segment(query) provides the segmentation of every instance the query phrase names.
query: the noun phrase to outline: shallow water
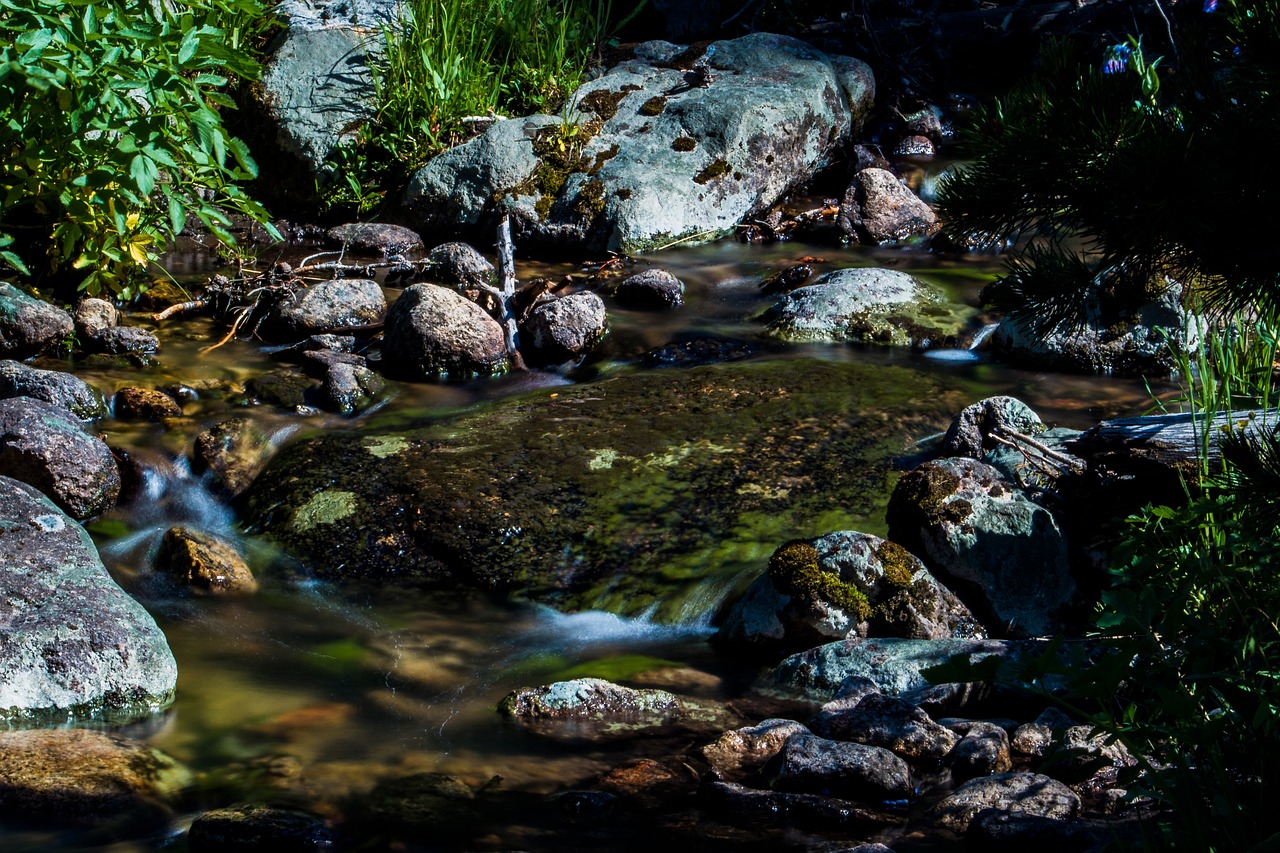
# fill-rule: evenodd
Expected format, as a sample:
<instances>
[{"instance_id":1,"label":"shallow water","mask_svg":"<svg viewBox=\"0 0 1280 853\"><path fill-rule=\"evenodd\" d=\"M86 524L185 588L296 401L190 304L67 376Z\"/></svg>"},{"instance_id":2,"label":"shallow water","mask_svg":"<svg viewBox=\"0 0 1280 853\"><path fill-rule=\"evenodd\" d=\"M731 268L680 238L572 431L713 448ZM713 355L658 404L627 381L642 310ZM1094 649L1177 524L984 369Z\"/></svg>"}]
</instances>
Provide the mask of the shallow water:
<instances>
[{"instance_id":1,"label":"shallow water","mask_svg":"<svg viewBox=\"0 0 1280 853\"><path fill-rule=\"evenodd\" d=\"M576 382L557 373L531 372L462 386L392 383L394 394L378 411L356 418L241 408L234 396L247 378L276 367L266 346L239 340L205 352L224 333L205 320L191 318L158 326L163 345L158 367L76 370L107 393L127 385L162 387L179 384L203 389L182 423L159 426L111 421L104 425L109 442L130 452L147 472L140 498L92 527L111 572L156 615L179 661L178 701L168 714L128 730L192 766L202 780L186 805L187 818L201 809L249 799L295 803L338 818L378 781L428 770L455 773L476 789L498 775L504 790L545 796L580 784L649 747L566 750L541 743L513 729L493 709L511 689L568 677L596 675L721 701L739 695L754 673L750 665L716 656L707 644L715 603L678 625L596 612L571 614L479 597L409 592L385 595L310 580L304 566L287 569L270 545L240 536L234 511L213 499L181 461L201 426L232 413L259 417L281 442L307 430L440 418L505 396ZM753 317L769 303L755 288L766 275L810 256L816 273L845 266L883 266L909 271L945 288L955 301L976 305L979 290L1000 268L991 258L962 262L908 250L818 247L789 242L760 247L725 242L647 255L635 270L652 265L669 269L688 284L685 310L657 315L610 308L612 331L588 375L609 376L670 341L710 335L754 343L761 359L808 357L909 368L936 376L965 401L999 393L1018 396L1056 425L1083 428L1105 417L1142 412L1151 398L1142 381L1025 371L998 365L960 340L952 354L833 345L781 346L761 339ZM178 597L150 576L150 556L164 531L179 522L237 539L261 575L263 591L251 599L221 600ZM514 818L479 828L460 849L562 849L579 833L574 823L533 831ZM2 849L144 850L183 844L180 838L94 839L13 832L0 835ZM558 277L576 271L572 265L521 263L518 275ZM802 849L811 842L778 837L779 849ZM975 314L971 335L978 336L990 318Z\"/></svg>"}]
</instances>

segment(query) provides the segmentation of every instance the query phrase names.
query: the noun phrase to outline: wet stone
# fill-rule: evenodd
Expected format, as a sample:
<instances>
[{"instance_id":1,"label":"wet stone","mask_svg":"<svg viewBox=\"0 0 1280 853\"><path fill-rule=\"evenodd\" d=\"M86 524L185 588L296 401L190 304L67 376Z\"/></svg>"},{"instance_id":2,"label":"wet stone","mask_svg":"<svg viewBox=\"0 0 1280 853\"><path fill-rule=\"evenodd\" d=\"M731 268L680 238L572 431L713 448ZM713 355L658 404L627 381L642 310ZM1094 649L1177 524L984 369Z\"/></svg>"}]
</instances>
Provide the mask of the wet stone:
<instances>
[{"instance_id":1,"label":"wet stone","mask_svg":"<svg viewBox=\"0 0 1280 853\"><path fill-rule=\"evenodd\" d=\"M188 844L192 853L304 853L331 850L336 839L323 818L306 811L260 804L244 804L206 812L194 820L188 833Z\"/></svg>"},{"instance_id":2,"label":"wet stone","mask_svg":"<svg viewBox=\"0 0 1280 853\"><path fill-rule=\"evenodd\" d=\"M344 414L355 414L375 404L386 389L386 384L380 376L362 364L337 360L330 364L318 393L320 405L324 408Z\"/></svg>"},{"instance_id":3,"label":"wet stone","mask_svg":"<svg viewBox=\"0 0 1280 853\"><path fill-rule=\"evenodd\" d=\"M810 729L817 734L834 740L846 740L883 747L909 760L940 760L947 755L959 740L955 734L932 720L926 713L899 698L871 693L851 708L834 711L823 711L809 722Z\"/></svg>"},{"instance_id":4,"label":"wet stone","mask_svg":"<svg viewBox=\"0 0 1280 853\"><path fill-rule=\"evenodd\" d=\"M766 772L773 790L830 795L852 800L875 803L908 799L914 793L909 768L903 760L886 749L862 744L830 740L805 733L797 733L788 738L777 757Z\"/></svg>"},{"instance_id":5,"label":"wet stone","mask_svg":"<svg viewBox=\"0 0 1280 853\"><path fill-rule=\"evenodd\" d=\"M491 283L496 274L496 268L480 252L468 244L460 242L451 242L437 246L430 251L427 258L431 265L431 273L443 283L451 285L474 285L478 283Z\"/></svg>"},{"instance_id":6,"label":"wet stone","mask_svg":"<svg viewBox=\"0 0 1280 853\"><path fill-rule=\"evenodd\" d=\"M793 720L777 719L766 719L757 725L726 732L714 742L702 748L701 754L721 778L730 781L742 781L748 776L757 771L778 754L786 740L794 735L809 733L807 727Z\"/></svg>"},{"instance_id":7,"label":"wet stone","mask_svg":"<svg viewBox=\"0 0 1280 853\"><path fill-rule=\"evenodd\" d=\"M328 229L326 237L330 244L344 248L351 253L376 256L387 258L406 255L423 247L422 239L416 232L403 226L381 223L352 223Z\"/></svg>"},{"instance_id":8,"label":"wet stone","mask_svg":"<svg viewBox=\"0 0 1280 853\"><path fill-rule=\"evenodd\" d=\"M902 818L885 812L859 806L842 799L811 794L756 790L736 783L715 781L703 785L699 792L699 803L710 812L762 823L818 829L857 827L871 827L882 828L888 824L902 823Z\"/></svg>"},{"instance_id":9,"label":"wet stone","mask_svg":"<svg viewBox=\"0 0 1280 853\"><path fill-rule=\"evenodd\" d=\"M957 781L964 781L977 777L1006 772L1012 769L1008 734L1000 726L989 723L974 723L953 750L949 757L953 778Z\"/></svg>"},{"instance_id":10,"label":"wet stone","mask_svg":"<svg viewBox=\"0 0 1280 853\"><path fill-rule=\"evenodd\" d=\"M278 370L255 376L245 382L245 395L255 403L278 406L282 408L296 410L307 405L309 394L317 387L318 383L303 373L293 370Z\"/></svg>"},{"instance_id":11,"label":"wet stone","mask_svg":"<svg viewBox=\"0 0 1280 853\"><path fill-rule=\"evenodd\" d=\"M1024 772L1002 774L974 779L962 785L929 810L927 814L938 825L957 833L964 833L973 819L983 810L994 809L1003 812L1018 812L1049 818L1072 818L1080 809L1080 798L1065 785L1044 775Z\"/></svg>"},{"instance_id":12,"label":"wet stone","mask_svg":"<svg viewBox=\"0 0 1280 853\"><path fill-rule=\"evenodd\" d=\"M200 595L243 595L257 592L258 584L241 555L231 543L211 534L187 527L174 527L165 532L156 557L156 569L167 574L176 581Z\"/></svg>"},{"instance_id":13,"label":"wet stone","mask_svg":"<svg viewBox=\"0 0 1280 853\"><path fill-rule=\"evenodd\" d=\"M49 497L73 518L84 519L110 509L115 503L121 488L119 468L109 448L101 439L86 432L82 423L70 412L52 404L26 397L0 400L0 474L31 485Z\"/></svg>"},{"instance_id":14,"label":"wet stone","mask_svg":"<svg viewBox=\"0 0 1280 853\"><path fill-rule=\"evenodd\" d=\"M559 363L584 356L595 348L604 337L607 329L607 316L603 300L596 293L582 292L544 303L533 310L523 326L522 349L527 347L532 360L543 363Z\"/></svg>"},{"instance_id":15,"label":"wet stone","mask_svg":"<svg viewBox=\"0 0 1280 853\"><path fill-rule=\"evenodd\" d=\"M362 816L375 827L386 827L417 832L428 830L447 834L473 828L480 814L475 802L475 794L469 786L458 777L443 773L427 772L382 782L376 786L368 796Z\"/></svg>"},{"instance_id":16,"label":"wet stone","mask_svg":"<svg viewBox=\"0 0 1280 853\"><path fill-rule=\"evenodd\" d=\"M114 355L136 354L143 355L156 353L160 348L159 339L153 332L139 327L123 326L117 326L103 329L86 340L85 344L89 351L101 354Z\"/></svg>"},{"instance_id":17,"label":"wet stone","mask_svg":"<svg viewBox=\"0 0 1280 853\"><path fill-rule=\"evenodd\" d=\"M347 329L378 325L383 322L387 309L387 300L378 282L366 279L338 279L317 283L296 293L292 298L281 302L263 324L263 332L270 340L285 341L296 340L314 335L335 333Z\"/></svg>"},{"instance_id":18,"label":"wet stone","mask_svg":"<svg viewBox=\"0 0 1280 853\"><path fill-rule=\"evenodd\" d=\"M12 358L25 358L49 349L66 340L74 330L73 318L68 313L48 303L30 296L8 283L0 282L0 356Z\"/></svg>"},{"instance_id":19,"label":"wet stone","mask_svg":"<svg viewBox=\"0 0 1280 853\"><path fill-rule=\"evenodd\" d=\"M27 397L40 400L64 408L82 420L94 420L107 414L106 404L100 391L72 374L60 371L37 369L12 360L0 360L0 398Z\"/></svg>"},{"instance_id":20,"label":"wet stone","mask_svg":"<svg viewBox=\"0 0 1280 853\"><path fill-rule=\"evenodd\" d=\"M695 340L671 343L645 354L643 360L646 366L687 368L729 362L752 357L759 353L759 347L754 343L711 338L699 338Z\"/></svg>"},{"instance_id":21,"label":"wet stone","mask_svg":"<svg viewBox=\"0 0 1280 853\"><path fill-rule=\"evenodd\" d=\"M114 396L112 406L115 416L123 420L143 420L156 423L160 423L167 419L181 417L183 413L178 403L170 395L158 390L133 387L128 387L119 390Z\"/></svg>"},{"instance_id":22,"label":"wet stone","mask_svg":"<svg viewBox=\"0 0 1280 853\"><path fill-rule=\"evenodd\" d=\"M105 300L94 298L87 298L82 300L76 308L74 319L77 334L86 339L92 338L101 332L118 324L119 313L113 304Z\"/></svg>"},{"instance_id":23,"label":"wet stone","mask_svg":"<svg viewBox=\"0 0 1280 853\"><path fill-rule=\"evenodd\" d=\"M677 308L683 306L684 283L667 270L651 269L629 277L619 284L614 295L620 304L633 308L653 310L664 310Z\"/></svg>"},{"instance_id":24,"label":"wet stone","mask_svg":"<svg viewBox=\"0 0 1280 853\"><path fill-rule=\"evenodd\" d=\"M207 472L215 487L229 496L236 496L243 492L267 463L272 449L268 438L253 421L247 418L233 418L213 424L196 435L193 453L193 467L197 473Z\"/></svg>"}]
</instances>

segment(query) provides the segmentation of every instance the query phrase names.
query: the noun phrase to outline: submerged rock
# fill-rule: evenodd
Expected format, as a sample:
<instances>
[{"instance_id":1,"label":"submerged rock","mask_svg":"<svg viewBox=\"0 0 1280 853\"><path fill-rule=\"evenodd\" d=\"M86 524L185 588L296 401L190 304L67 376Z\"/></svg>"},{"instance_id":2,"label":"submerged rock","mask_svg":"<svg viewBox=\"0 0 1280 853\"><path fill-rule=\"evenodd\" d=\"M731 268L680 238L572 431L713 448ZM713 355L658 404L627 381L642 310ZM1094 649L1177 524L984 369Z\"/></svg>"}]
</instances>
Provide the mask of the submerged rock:
<instances>
[{"instance_id":1,"label":"submerged rock","mask_svg":"<svg viewBox=\"0 0 1280 853\"><path fill-rule=\"evenodd\" d=\"M5 570L0 575L0 622L7 626L0 648L0 722L17 725L63 722L70 719L124 722L164 709L173 701L177 667L164 637L151 616L113 582L85 531L31 487L0 476L0 553L5 553Z\"/></svg>"},{"instance_id":2,"label":"submerged rock","mask_svg":"<svg viewBox=\"0 0 1280 853\"><path fill-rule=\"evenodd\" d=\"M100 391L74 375L60 371L38 369L10 360L1 360L0 365L0 398L27 397L43 401L67 410L82 420L94 420L104 416L107 412L105 401Z\"/></svg>"},{"instance_id":3,"label":"submerged rock","mask_svg":"<svg viewBox=\"0 0 1280 853\"><path fill-rule=\"evenodd\" d=\"M646 375L635 374L508 399L449 421L409 430L379 429L376 418L357 432L330 432L288 445L255 484L246 503L246 520L327 577L372 577L394 583L396 578L519 592L530 599L637 614L659 600L666 619L701 612L724 594L747 564L759 565L789 535L810 535L879 518L886 500L884 480L890 461L913 436L938 428L956 407L937 378L908 370L804 360L742 363Z\"/></svg>"},{"instance_id":4,"label":"submerged rock","mask_svg":"<svg viewBox=\"0 0 1280 853\"><path fill-rule=\"evenodd\" d=\"M162 539L156 558L156 569L170 575L179 583L202 595L251 594L257 591L257 582L244 559L232 544L216 536L188 527L169 528Z\"/></svg>"},{"instance_id":5,"label":"submerged rock","mask_svg":"<svg viewBox=\"0 0 1280 853\"><path fill-rule=\"evenodd\" d=\"M853 531L840 531L806 542L796 541L777 550L771 559L769 571L756 580L726 618L716 639L719 643L795 651L850 637L889 636L928 639L986 636L983 628L956 596L936 581L921 562L902 547L878 537Z\"/></svg>"},{"instance_id":6,"label":"submerged rock","mask_svg":"<svg viewBox=\"0 0 1280 853\"><path fill-rule=\"evenodd\" d=\"M119 468L111 451L101 439L88 433L75 415L55 405L26 397L0 400L0 474L30 484L48 496L72 517L82 519L104 512L115 504L121 488Z\"/></svg>"},{"instance_id":7,"label":"submerged rock","mask_svg":"<svg viewBox=\"0 0 1280 853\"><path fill-rule=\"evenodd\" d=\"M193 820L187 838L191 853L256 853L303 853L332 850L335 841L334 834L320 816L297 809L254 803L227 807L206 812Z\"/></svg>"},{"instance_id":8,"label":"submerged rock","mask_svg":"<svg viewBox=\"0 0 1280 853\"><path fill-rule=\"evenodd\" d=\"M502 374L509 364L505 337L501 326L480 307L451 290L431 284L417 284L406 289L388 311L383 346L383 364L386 371L407 379L465 379Z\"/></svg>"},{"instance_id":9,"label":"submerged rock","mask_svg":"<svg viewBox=\"0 0 1280 853\"><path fill-rule=\"evenodd\" d=\"M499 711L512 718L529 731L561 741L599 741L638 736L657 731L675 729L709 731L720 728L734 717L725 708L711 703L680 697L663 690L627 688L598 678L583 678L513 691L500 702Z\"/></svg>"},{"instance_id":10,"label":"submerged rock","mask_svg":"<svg viewBox=\"0 0 1280 853\"><path fill-rule=\"evenodd\" d=\"M134 387L126 387L117 391L113 398L112 408L116 418L124 420L142 420L159 423L168 419L181 417L183 413L180 405L168 394L160 390Z\"/></svg>"},{"instance_id":11,"label":"submerged rock","mask_svg":"<svg viewBox=\"0 0 1280 853\"><path fill-rule=\"evenodd\" d=\"M940 291L908 274L892 270L872 268L849 268L826 273L808 285L786 292L763 316L769 334L786 340L879 343L925 347L953 339L962 332L973 309L948 304Z\"/></svg>"},{"instance_id":12,"label":"submerged rock","mask_svg":"<svg viewBox=\"0 0 1280 853\"><path fill-rule=\"evenodd\" d=\"M230 497L235 497L244 492L267 463L274 449L268 436L250 418L238 417L218 422L201 431L195 438L192 461L196 473L207 473L214 487Z\"/></svg>"},{"instance_id":13,"label":"submerged rock","mask_svg":"<svg viewBox=\"0 0 1280 853\"><path fill-rule=\"evenodd\" d=\"M0 356L19 359L38 354L68 339L74 329L73 319L67 312L32 296L5 282L0 282Z\"/></svg>"},{"instance_id":14,"label":"submerged rock","mask_svg":"<svg viewBox=\"0 0 1280 853\"><path fill-rule=\"evenodd\" d=\"M488 232L503 209L511 212L520 245L581 245L631 254L678 240L721 236L745 218L769 208L791 189L812 176L859 125L872 102L874 81L867 65L845 57L830 57L791 37L759 33L690 50L661 42L638 46L635 57L580 87L569 100L575 109L567 120L546 116L497 122L482 136L438 156L414 177L404 201L425 228L479 229ZM711 85L690 84L688 71L700 57L709 64ZM557 144L570 129L578 143Z\"/></svg>"},{"instance_id":15,"label":"submerged rock","mask_svg":"<svg viewBox=\"0 0 1280 853\"><path fill-rule=\"evenodd\" d=\"M860 170L848 188L842 201L839 223L845 234L868 244L882 244L902 241L912 237L931 235L940 228L936 213L899 180L892 172L877 167Z\"/></svg>"},{"instance_id":16,"label":"submerged rock","mask_svg":"<svg viewBox=\"0 0 1280 853\"><path fill-rule=\"evenodd\" d=\"M967 458L950 458L927 462L903 476L894 489L888 512L891 535L936 568L944 577L956 583L955 590L1010 635L1045 636L1058 621L1059 612L1069 603L1077 588L1069 570L1066 540L1052 512L1033 502L988 464Z\"/></svg>"},{"instance_id":17,"label":"submerged rock","mask_svg":"<svg viewBox=\"0 0 1280 853\"><path fill-rule=\"evenodd\" d=\"M167 754L115 735L86 729L0 731L0 817L10 821L60 828L127 824L156 827L172 816L169 805L194 780L190 772Z\"/></svg>"}]
</instances>

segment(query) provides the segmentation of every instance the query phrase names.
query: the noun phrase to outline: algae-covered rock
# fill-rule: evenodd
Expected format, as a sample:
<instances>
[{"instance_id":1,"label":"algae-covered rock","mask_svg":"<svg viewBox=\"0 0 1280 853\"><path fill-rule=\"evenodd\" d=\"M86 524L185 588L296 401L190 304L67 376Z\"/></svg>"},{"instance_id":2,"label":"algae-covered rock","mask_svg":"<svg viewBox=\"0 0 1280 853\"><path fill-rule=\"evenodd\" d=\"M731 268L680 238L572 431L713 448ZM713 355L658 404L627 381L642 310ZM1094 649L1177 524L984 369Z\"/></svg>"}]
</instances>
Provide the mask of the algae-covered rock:
<instances>
[{"instance_id":1,"label":"algae-covered rock","mask_svg":"<svg viewBox=\"0 0 1280 853\"><path fill-rule=\"evenodd\" d=\"M412 428L380 429L377 415L359 432L333 432L299 441L283 449L247 495L246 518L256 531L269 534L325 577L418 578L445 584L509 590L567 607L595 606L638 615L661 596L666 618L704 612L746 571L758 572L780 540L858 525L867 530L881 523L890 461L915 436L940 428L956 407L940 380L910 370L798 359L769 363L738 363L647 375L635 374L508 399L448 421Z\"/></svg>"}]
</instances>

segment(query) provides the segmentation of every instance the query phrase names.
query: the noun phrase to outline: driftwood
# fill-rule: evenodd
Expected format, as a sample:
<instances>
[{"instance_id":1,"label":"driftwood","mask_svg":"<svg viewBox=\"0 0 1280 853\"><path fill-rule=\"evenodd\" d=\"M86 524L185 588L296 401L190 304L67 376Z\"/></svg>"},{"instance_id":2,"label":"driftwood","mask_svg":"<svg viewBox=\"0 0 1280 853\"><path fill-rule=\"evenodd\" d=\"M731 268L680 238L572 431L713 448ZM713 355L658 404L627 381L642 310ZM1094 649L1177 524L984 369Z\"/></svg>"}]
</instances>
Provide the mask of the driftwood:
<instances>
[{"instance_id":1,"label":"driftwood","mask_svg":"<svg viewBox=\"0 0 1280 853\"><path fill-rule=\"evenodd\" d=\"M1206 415L1186 413L1123 418L1101 422L1071 443L1072 452L1088 461L1091 468L1104 468L1120 474L1132 473L1154 467L1193 474L1198 470ZM1210 473L1220 472L1222 467L1220 438L1230 432L1243 431L1247 434L1260 435L1273 429L1280 421L1280 410L1274 408L1214 413L1206 456Z\"/></svg>"}]
</instances>

